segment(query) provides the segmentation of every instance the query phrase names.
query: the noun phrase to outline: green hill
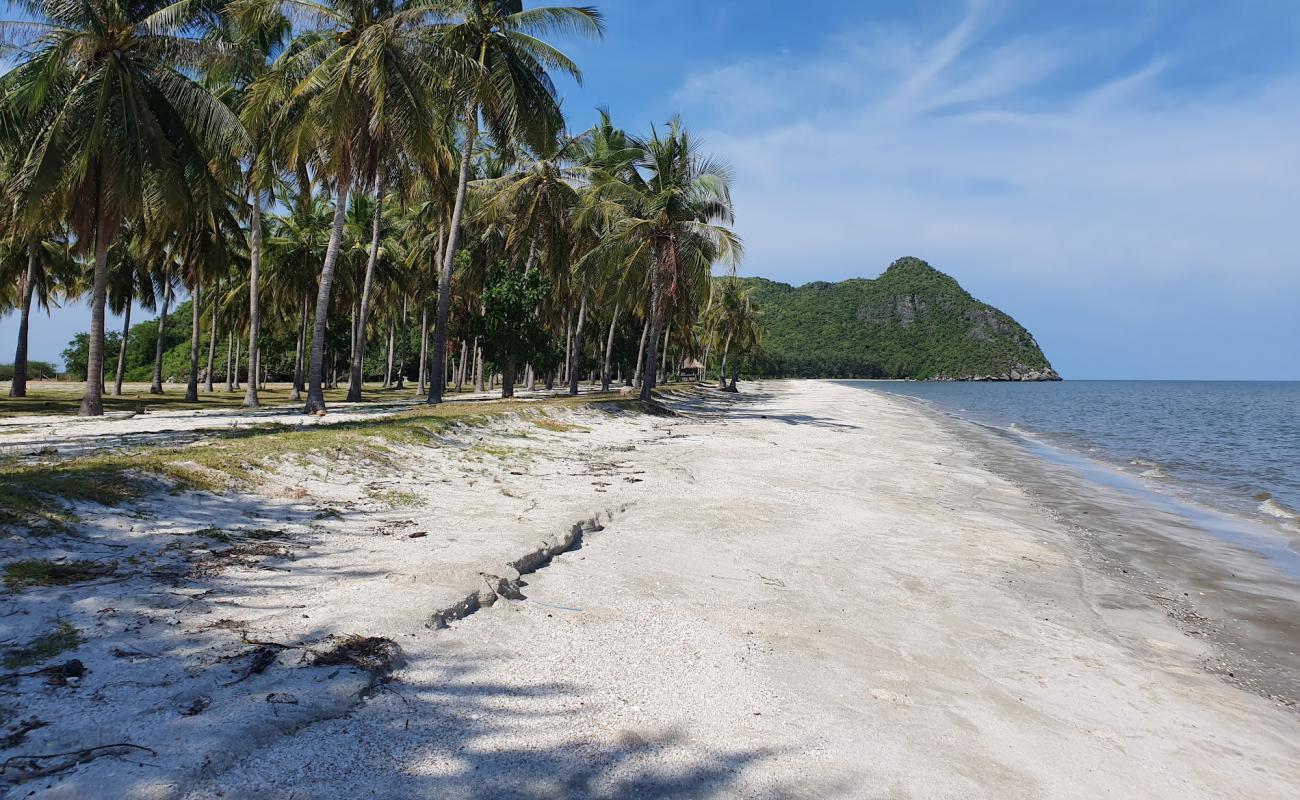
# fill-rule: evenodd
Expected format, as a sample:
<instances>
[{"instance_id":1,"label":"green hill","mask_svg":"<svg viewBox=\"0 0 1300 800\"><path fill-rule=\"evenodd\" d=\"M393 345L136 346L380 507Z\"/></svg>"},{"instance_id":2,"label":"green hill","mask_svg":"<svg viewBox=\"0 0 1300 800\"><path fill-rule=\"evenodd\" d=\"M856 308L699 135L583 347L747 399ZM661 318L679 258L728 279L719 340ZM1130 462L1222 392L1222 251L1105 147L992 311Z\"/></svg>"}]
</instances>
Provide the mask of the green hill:
<instances>
[{"instance_id":1,"label":"green hill","mask_svg":"<svg viewBox=\"0 0 1300 800\"><path fill-rule=\"evenodd\" d=\"M753 288L753 297L762 315L769 374L796 377L904 378L950 380L1060 380L1030 333L1010 316L973 298L952 278L914 257L899 258L876 280L854 279L836 283L816 282L797 287L760 278L741 279Z\"/></svg>"}]
</instances>

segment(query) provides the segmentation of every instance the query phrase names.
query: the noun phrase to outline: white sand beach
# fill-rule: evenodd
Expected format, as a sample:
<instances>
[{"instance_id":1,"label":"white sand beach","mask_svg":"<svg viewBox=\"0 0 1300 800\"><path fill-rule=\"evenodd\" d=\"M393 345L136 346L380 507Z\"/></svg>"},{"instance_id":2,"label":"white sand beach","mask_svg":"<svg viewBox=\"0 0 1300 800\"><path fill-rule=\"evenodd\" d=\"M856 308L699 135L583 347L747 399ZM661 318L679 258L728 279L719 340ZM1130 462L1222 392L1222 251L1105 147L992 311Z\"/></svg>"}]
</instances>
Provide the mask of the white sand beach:
<instances>
[{"instance_id":1,"label":"white sand beach","mask_svg":"<svg viewBox=\"0 0 1300 800\"><path fill-rule=\"evenodd\" d=\"M85 632L75 656L90 670L70 687L28 676L6 685L0 701L44 722L3 758L127 743L137 745L49 775L0 785L5 798L629 798L1290 798L1300 784L1300 714L1204 669L1211 641L1185 633L1161 604L1099 566L1067 526L993 471L950 428L899 400L824 382L743 383L741 396L692 390L669 402L676 417L582 408L453 429L434 444L402 444L399 462L287 461L254 493L158 495L87 518L80 538L47 542L66 557L136 558L150 569L123 581L27 589L0 599L2 639L25 640L58 617ZM253 552L220 570L193 571L221 548L188 534L234 521L279 550ZM342 635L391 639L403 653L391 674L320 658ZM12 536L0 551L10 561L22 545Z\"/></svg>"}]
</instances>

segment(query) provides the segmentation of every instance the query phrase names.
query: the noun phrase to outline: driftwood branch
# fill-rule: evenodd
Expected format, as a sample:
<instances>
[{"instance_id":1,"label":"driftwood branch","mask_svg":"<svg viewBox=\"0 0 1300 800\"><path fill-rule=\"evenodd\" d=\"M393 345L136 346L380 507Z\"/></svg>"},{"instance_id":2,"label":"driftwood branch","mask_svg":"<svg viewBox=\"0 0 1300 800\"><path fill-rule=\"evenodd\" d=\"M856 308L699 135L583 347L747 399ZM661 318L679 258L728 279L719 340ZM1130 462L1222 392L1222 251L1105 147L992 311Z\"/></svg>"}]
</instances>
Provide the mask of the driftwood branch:
<instances>
[{"instance_id":1,"label":"driftwood branch","mask_svg":"<svg viewBox=\"0 0 1300 800\"><path fill-rule=\"evenodd\" d=\"M120 755L122 750L140 750L156 757L158 753L151 748L130 743L117 743L92 747L79 750L48 754L12 756L0 765L0 775L6 775L9 780L28 780L48 776L94 760L103 756ZM46 766L41 766L40 762L61 759ZM7 775L12 768L19 773L11 777Z\"/></svg>"}]
</instances>

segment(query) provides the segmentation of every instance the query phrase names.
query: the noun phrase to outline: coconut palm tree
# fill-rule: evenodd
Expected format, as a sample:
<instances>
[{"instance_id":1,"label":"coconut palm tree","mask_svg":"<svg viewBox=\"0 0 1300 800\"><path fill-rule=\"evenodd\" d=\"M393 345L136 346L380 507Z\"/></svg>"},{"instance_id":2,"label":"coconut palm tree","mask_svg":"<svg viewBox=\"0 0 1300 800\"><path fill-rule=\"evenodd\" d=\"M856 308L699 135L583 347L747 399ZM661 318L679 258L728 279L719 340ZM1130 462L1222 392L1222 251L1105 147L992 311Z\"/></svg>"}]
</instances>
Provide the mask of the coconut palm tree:
<instances>
[{"instance_id":1,"label":"coconut palm tree","mask_svg":"<svg viewBox=\"0 0 1300 800\"><path fill-rule=\"evenodd\" d=\"M277 142L275 126L287 124L279 113L288 99L291 83L284 71L268 68L268 60L283 47L291 32L289 19L274 5L236 1L227 7L220 18L221 32L236 44L238 57L226 76L231 88L227 102L237 109L242 123L250 135L245 176L245 191L250 200L248 240L249 248L249 343L250 375L259 375L261 319L260 301L263 248L263 196L270 189L275 177L273 145ZM259 407L258 379L248 381L244 402L245 407Z\"/></svg>"},{"instance_id":2,"label":"coconut palm tree","mask_svg":"<svg viewBox=\"0 0 1300 800\"><path fill-rule=\"evenodd\" d=\"M467 191L481 120L499 146L518 141L537 146L553 138L563 126L563 116L548 70L565 73L580 81L582 74L574 62L542 38L555 34L575 34L599 38L603 33L602 17L593 7L541 7L524 10L522 0L458 0L456 18L442 33L443 44L474 62L483 74L463 97L460 171L439 278L439 287L428 403L439 403L445 386L438 377L446 374L445 357L451 275L459 245Z\"/></svg>"},{"instance_id":3,"label":"coconut palm tree","mask_svg":"<svg viewBox=\"0 0 1300 800\"><path fill-rule=\"evenodd\" d=\"M704 287L713 264L721 260L734 268L744 251L740 238L726 226L734 220L730 192L731 173L727 165L699 153L696 142L677 117L671 120L664 131L653 128L648 138L631 140L639 153L630 172L624 174L596 173L591 192L596 203L618 205L617 217L596 249L600 256L631 263L645 257L651 262L647 338L640 397L643 402L651 402L664 323L669 304L689 285Z\"/></svg>"},{"instance_id":4,"label":"coconut palm tree","mask_svg":"<svg viewBox=\"0 0 1300 800\"><path fill-rule=\"evenodd\" d=\"M353 188L376 191L371 239L375 240L382 223L383 197L393 160L403 154L417 158L434 148L442 115L437 102L439 90L448 90L474 71L471 63L440 44L438 11L442 5L431 0L378 0L330 0L319 4L296 0L285 7L308 10L300 17L304 26L281 60L289 74L301 75L284 113L294 115L299 128L308 125L320 155L319 174L333 179L336 209L334 223L319 282L313 338L307 413L324 412L322 380L326 320L350 193ZM373 271L379 255L377 244L372 245L358 310L360 336L352 360L349 399L360 399L360 360L364 351L365 320L373 287Z\"/></svg>"},{"instance_id":5,"label":"coconut palm tree","mask_svg":"<svg viewBox=\"0 0 1300 800\"><path fill-rule=\"evenodd\" d=\"M109 271L107 290L107 304L112 313L123 316L123 325L114 380L113 396L121 396L131 323L131 314L133 306L138 303L146 310L156 309L155 298L158 292L155 286L156 274L140 256L139 243L130 230L124 230L111 247L108 255Z\"/></svg>"},{"instance_id":6,"label":"coconut palm tree","mask_svg":"<svg viewBox=\"0 0 1300 800\"><path fill-rule=\"evenodd\" d=\"M20 311L14 360L14 369L9 392L10 397L25 397L28 361L28 334L31 310L34 304L48 313L52 304L57 305L60 298L74 298L80 291L78 278L82 268L62 231L47 231L47 235L41 236L14 231L10 236L0 240L0 285L17 287L13 303Z\"/></svg>"},{"instance_id":7,"label":"coconut palm tree","mask_svg":"<svg viewBox=\"0 0 1300 800\"><path fill-rule=\"evenodd\" d=\"M326 199L298 194L285 198L288 213L271 216L269 234L264 243L267 266L267 284L270 290L270 303L285 319L296 318L298 331L295 352L292 400L300 400L304 381L304 360L307 343L306 332L310 316L310 299L316 291L317 272L330 236L333 211Z\"/></svg>"},{"instance_id":8,"label":"coconut palm tree","mask_svg":"<svg viewBox=\"0 0 1300 800\"><path fill-rule=\"evenodd\" d=\"M115 0L18 0L18 4L35 22L5 32L22 37L20 64L0 78L0 138L6 147L23 146L15 193L19 215L27 223L56 211L67 220L81 251L94 254L87 384L81 407L82 415L102 414L102 384L94 377L103 373L104 319L108 271L108 251L125 220L144 219L157 236L181 226L230 183L221 175L235 167L233 155L243 146L244 133L235 116L192 78L195 71L227 53L221 42L199 36L201 4L145 0L125 4Z\"/></svg>"}]
</instances>

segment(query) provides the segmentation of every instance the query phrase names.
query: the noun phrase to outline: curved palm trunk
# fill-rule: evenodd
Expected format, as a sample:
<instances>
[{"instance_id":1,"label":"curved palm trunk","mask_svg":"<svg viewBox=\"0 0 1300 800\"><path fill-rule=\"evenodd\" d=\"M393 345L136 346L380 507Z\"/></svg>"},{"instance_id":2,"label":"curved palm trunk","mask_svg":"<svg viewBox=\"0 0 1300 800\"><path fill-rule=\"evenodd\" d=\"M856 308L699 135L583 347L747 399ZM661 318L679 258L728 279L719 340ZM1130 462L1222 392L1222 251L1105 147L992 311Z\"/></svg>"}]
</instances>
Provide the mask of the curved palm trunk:
<instances>
[{"instance_id":1,"label":"curved palm trunk","mask_svg":"<svg viewBox=\"0 0 1300 800\"><path fill-rule=\"evenodd\" d=\"M11 386L9 392L10 397L26 397L29 321L35 286L35 275L38 245L35 239L28 241L28 263L22 286L22 303Z\"/></svg>"},{"instance_id":2,"label":"curved palm trunk","mask_svg":"<svg viewBox=\"0 0 1300 800\"><path fill-rule=\"evenodd\" d=\"M295 401L301 400L301 393L303 389L303 377L304 357L306 341L306 331L309 307L309 295L305 291L302 300L296 344L292 390L290 400Z\"/></svg>"},{"instance_id":3,"label":"curved palm trunk","mask_svg":"<svg viewBox=\"0 0 1300 800\"><path fill-rule=\"evenodd\" d=\"M217 333L217 311L216 306L220 290L220 282L218 281L215 287L215 292L211 301L209 313L211 318L207 359L205 386L205 391L210 394L213 392L213 375L215 363L215 341Z\"/></svg>"},{"instance_id":4,"label":"curved palm trunk","mask_svg":"<svg viewBox=\"0 0 1300 800\"><path fill-rule=\"evenodd\" d=\"M647 318L643 324L643 330L640 341L636 366L635 370L632 376L633 384L639 388L642 380L644 359L646 344L650 328L650 320Z\"/></svg>"},{"instance_id":5,"label":"curved palm trunk","mask_svg":"<svg viewBox=\"0 0 1300 800\"><path fill-rule=\"evenodd\" d=\"M610 390L611 380L611 371L610 369L614 336L619 309L617 304L615 304L608 331L601 375L601 389L604 393Z\"/></svg>"},{"instance_id":6,"label":"curved palm trunk","mask_svg":"<svg viewBox=\"0 0 1300 800\"><path fill-rule=\"evenodd\" d=\"M339 179L336 189L336 207L331 234L322 268L314 318L312 347L309 374L308 398L305 409L308 414L324 413L326 409L322 385L326 328L326 324L334 275L346 214L347 195L350 189L350 179L345 170Z\"/></svg>"},{"instance_id":7,"label":"curved palm trunk","mask_svg":"<svg viewBox=\"0 0 1300 800\"><path fill-rule=\"evenodd\" d=\"M460 228L463 215L473 151L478 132L476 103L469 103L466 116L466 129L456 195L443 258L443 266L439 278L438 309L436 318L428 403L440 403L443 398L446 369L445 364L447 339L446 332L449 307L451 274L459 241Z\"/></svg>"},{"instance_id":8,"label":"curved palm trunk","mask_svg":"<svg viewBox=\"0 0 1300 800\"><path fill-rule=\"evenodd\" d=\"M374 273L378 259L379 241L381 230L384 186L382 181L377 181L376 202L372 222L372 235L361 299L356 321L356 331L349 375L349 387L346 402L358 402L362 400L362 389L368 313L372 294Z\"/></svg>"},{"instance_id":9,"label":"curved palm trunk","mask_svg":"<svg viewBox=\"0 0 1300 800\"><path fill-rule=\"evenodd\" d=\"M131 314L133 302L133 293L128 295L124 316L123 328L116 369L114 388L112 392L113 396L121 396L125 365L127 345L129 337Z\"/></svg>"},{"instance_id":10,"label":"curved palm trunk","mask_svg":"<svg viewBox=\"0 0 1300 800\"><path fill-rule=\"evenodd\" d=\"M165 350L164 343L166 326L170 300L172 295L171 283L167 282L164 288L163 302L159 321L158 334L156 342L154 370L150 390L150 394L162 394L162 376L163 358Z\"/></svg>"},{"instance_id":11,"label":"curved palm trunk","mask_svg":"<svg viewBox=\"0 0 1300 800\"><path fill-rule=\"evenodd\" d=\"M725 341L723 354L720 366L719 380L717 388L721 390L726 389L726 371L729 352L729 348L731 341L731 333L728 333Z\"/></svg>"},{"instance_id":12,"label":"curved palm trunk","mask_svg":"<svg viewBox=\"0 0 1300 800\"><path fill-rule=\"evenodd\" d=\"M102 416L104 333L104 319L107 290L107 256L110 243L109 223L101 212L98 222L95 240L95 259L91 305L91 327L88 348L87 377L86 387L79 411L80 416ZM102 210L102 203L98 203L97 214Z\"/></svg>"},{"instance_id":13,"label":"curved palm trunk","mask_svg":"<svg viewBox=\"0 0 1300 800\"><path fill-rule=\"evenodd\" d=\"M466 375L469 368L467 359L470 355L468 348L468 342L462 338L461 346L460 365L456 375L455 389L456 393L460 393L464 385Z\"/></svg>"},{"instance_id":14,"label":"curved palm trunk","mask_svg":"<svg viewBox=\"0 0 1300 800\"><path fill-rule=\"evenodd\" d=\"M587 303L587 294L585 290L581 298L576 322L574 328L574 332L572 348L573 349L569 379L569 395L575 395L579 394L579 381L581 373L581 338L585 320L585 311Z\"/></svg>"},{"instance_id":15,"label":"curved palm trunk","mask_svg":"<svg viewBox=\"0 0 1300 800\"><path fill-rule=\"evenodd\" d=\"M198 402L198 375L199 353L201 342L201 289L197 280L192 293L192 320L190 366L187 384L186 397L186 402Z\"/></svg>"},{"instance_id":16,"label":"curved palm trunk","mask_svg":"<svg viewBox=\"0 0 1300 800\"><path fill-rule=\"evenodd\" d=\"M254 187L252 193L252 208L250 226L249 338L248 359L250 376L243 404L247 407L259 407L258 389L260 376L260 349L259 345L260 325L259 290L260 268L262 244L262 226L261 193ZM252 168L250 167L250 184L252 184Z\"/></svg>"}]
</instances>

